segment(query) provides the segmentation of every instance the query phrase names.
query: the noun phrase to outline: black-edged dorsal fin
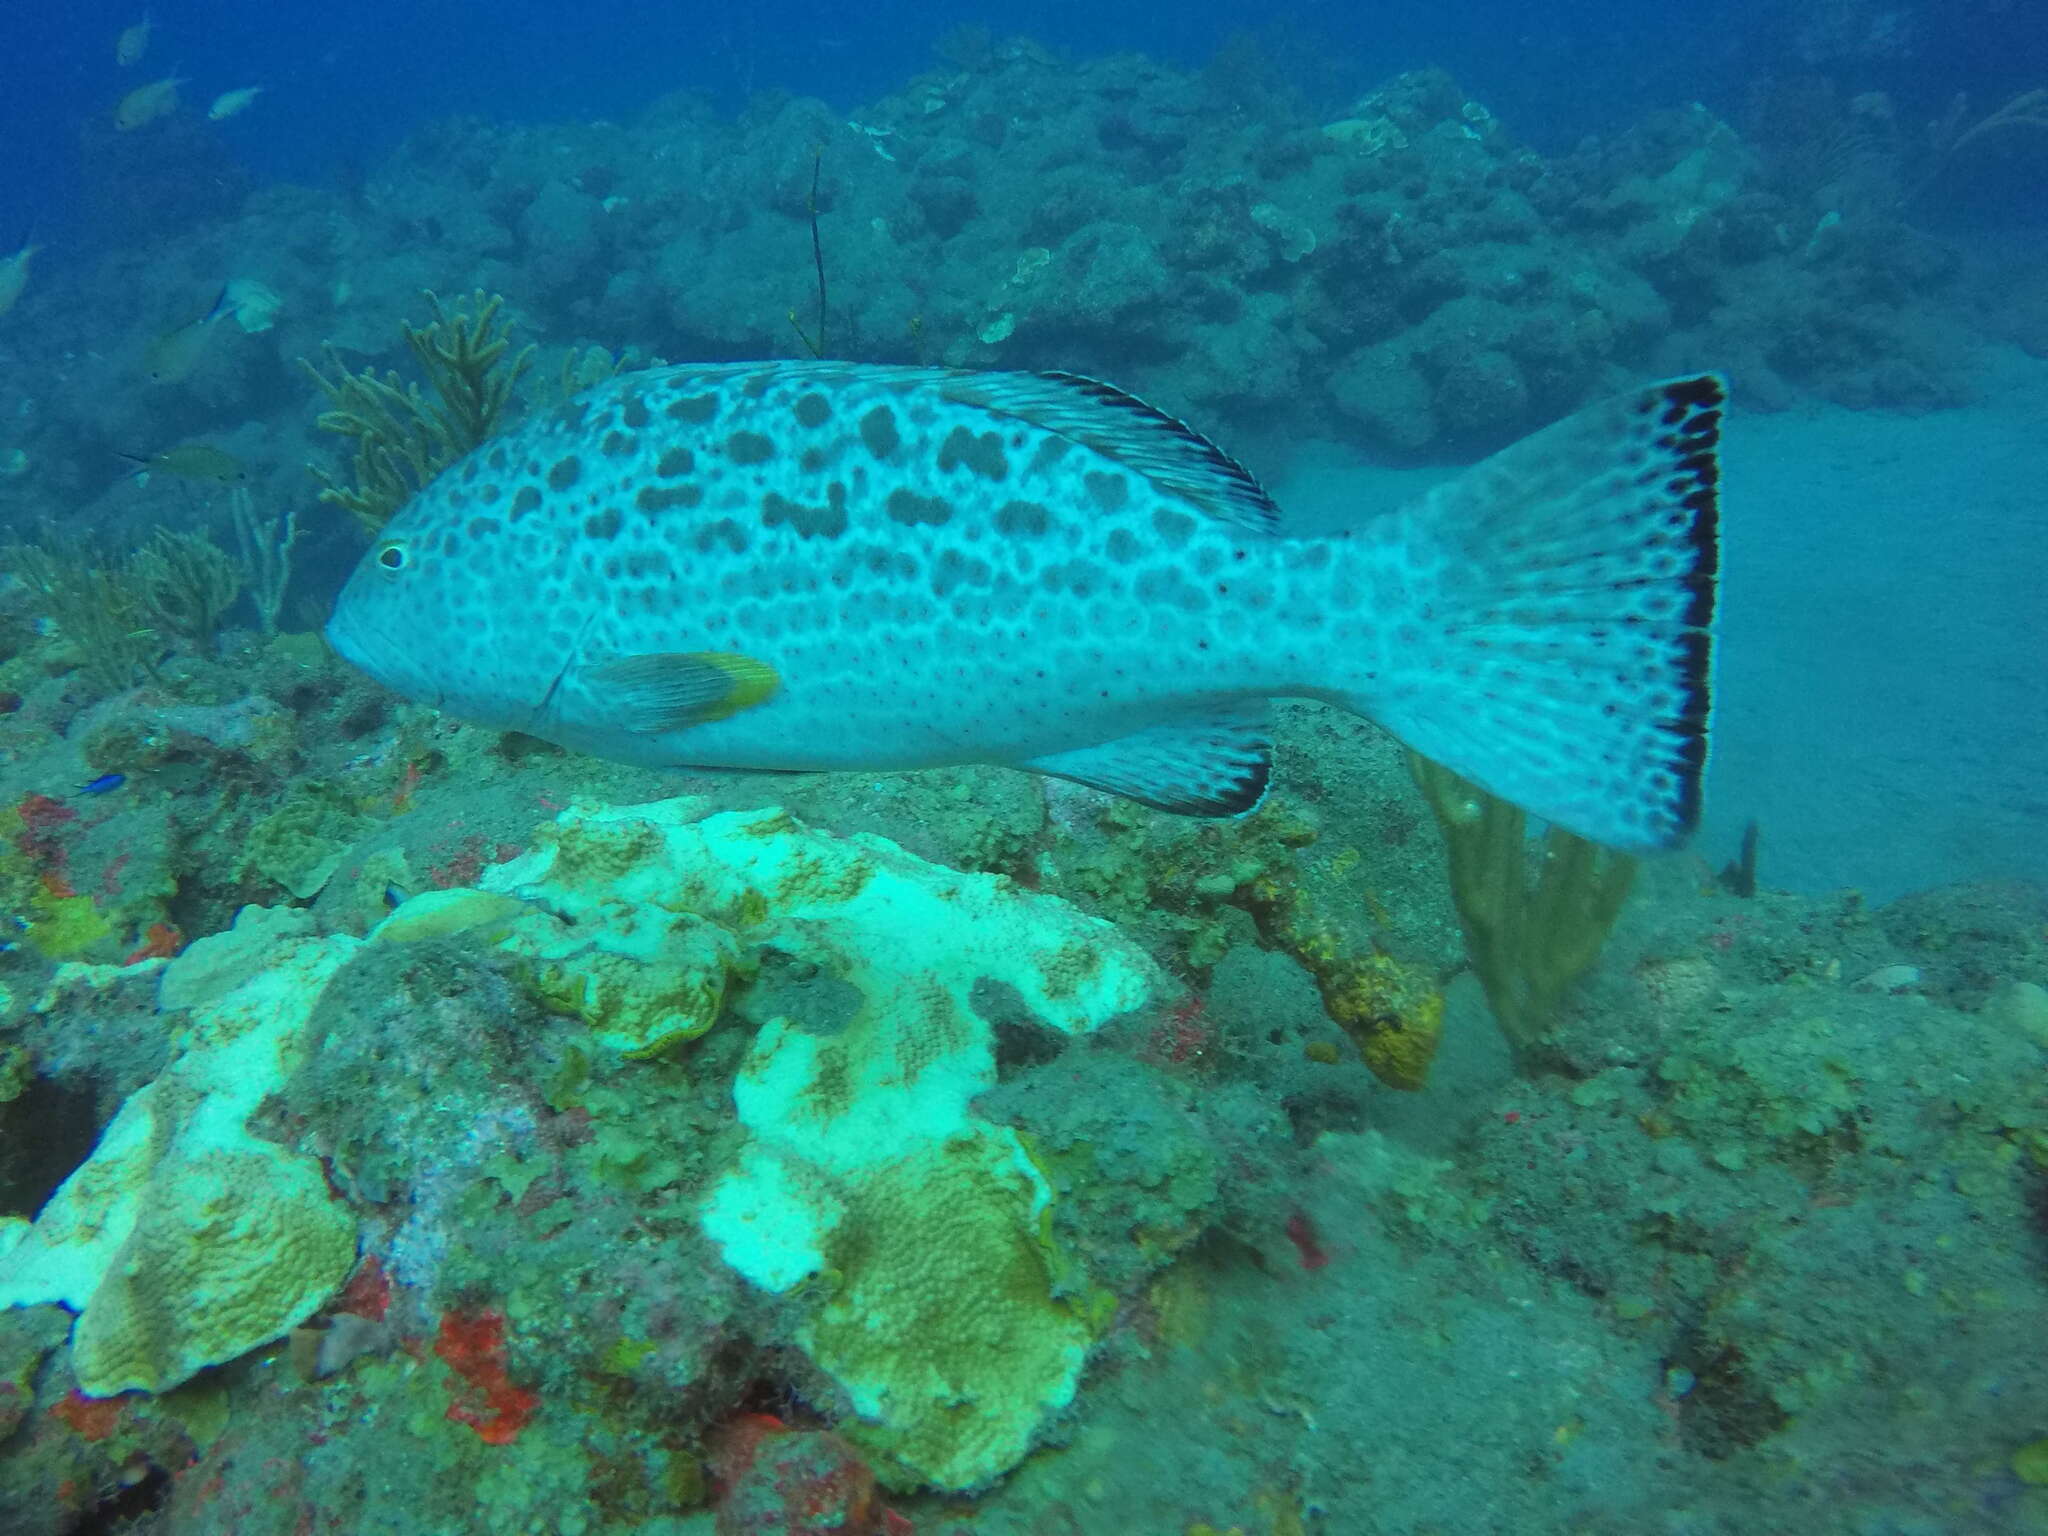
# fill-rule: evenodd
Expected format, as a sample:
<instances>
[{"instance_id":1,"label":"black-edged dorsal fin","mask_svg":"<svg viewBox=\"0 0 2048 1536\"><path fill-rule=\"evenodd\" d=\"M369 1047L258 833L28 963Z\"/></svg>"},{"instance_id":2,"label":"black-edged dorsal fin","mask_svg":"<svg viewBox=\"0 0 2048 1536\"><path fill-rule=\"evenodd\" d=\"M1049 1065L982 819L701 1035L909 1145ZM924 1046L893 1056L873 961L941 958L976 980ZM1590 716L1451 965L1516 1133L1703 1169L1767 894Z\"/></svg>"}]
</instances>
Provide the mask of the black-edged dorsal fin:
<instances>
[{"instance_id":1,"label":"black-edged dorsal fin","mask_svg":"<svg viewBox=\"0 0 2048 1536\"><path fill-rule=\"evenodd\" d=\"M961 372L941 376L938 387L948 398L1022 420L1079 444L1138 473L1163 492L1184 501L1205 514L1266 534L1276 531L1282 514L1255 477L1214 443L1184 423L1112 385L1078 375L1057 372L1025 373Z\"/></svg>"},{"instance_id":2,"label":"black-edged dorsal fin","mask_svg":"<svg viewBox=\"0 0 2048 1536\"><path fill-rule=\"evenodd\" d=\"M778 380L836 385L874 384L935 389L943 398L1032 424L1124 466L1198 512L1259 533L1275 533L1283 515L1250 471L1193 428L1113 385L1079 375L1060 372L999 372L848 362L827 359L672 365L649 376L672 387L724 387L755 374L766 384Z\"/></svg>"}]
</instances>

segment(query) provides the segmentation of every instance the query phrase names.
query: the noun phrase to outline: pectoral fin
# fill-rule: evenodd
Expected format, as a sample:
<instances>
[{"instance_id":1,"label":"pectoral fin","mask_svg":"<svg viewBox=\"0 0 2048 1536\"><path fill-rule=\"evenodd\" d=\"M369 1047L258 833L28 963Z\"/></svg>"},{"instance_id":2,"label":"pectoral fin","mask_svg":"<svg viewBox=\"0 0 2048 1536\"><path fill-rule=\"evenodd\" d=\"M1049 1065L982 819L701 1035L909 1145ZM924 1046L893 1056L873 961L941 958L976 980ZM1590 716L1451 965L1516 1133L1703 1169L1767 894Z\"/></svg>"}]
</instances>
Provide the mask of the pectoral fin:
<instances>
[{"instance_id":1,"label":"pectoral fin","mask_svg":"<svg viewBox=\"0 0 2048 1536\"><path fill-rule=\"evenodd\" d=\"M1161 810L1184 815L1223 817L1246 813L1262 802L1270 776L1272 751L1267 713L1262 705L1208 716L1169 721L1106 743L1031 759L1018 765L1124 796Z\"/></svg>"},{"instance_id":2,"label":"pectoral fin","mask_svg":"<svg viewBox=\"0 0 2048 1536\"><path fill-rule=\"evenodd\" d=\"M653 735L724 719L768 700L780 688L779 676L770 664L740 653L698 652L645 654L620 657L588 668L581 681L610 717L630 732Z\"/></svg>"}]
</instances>

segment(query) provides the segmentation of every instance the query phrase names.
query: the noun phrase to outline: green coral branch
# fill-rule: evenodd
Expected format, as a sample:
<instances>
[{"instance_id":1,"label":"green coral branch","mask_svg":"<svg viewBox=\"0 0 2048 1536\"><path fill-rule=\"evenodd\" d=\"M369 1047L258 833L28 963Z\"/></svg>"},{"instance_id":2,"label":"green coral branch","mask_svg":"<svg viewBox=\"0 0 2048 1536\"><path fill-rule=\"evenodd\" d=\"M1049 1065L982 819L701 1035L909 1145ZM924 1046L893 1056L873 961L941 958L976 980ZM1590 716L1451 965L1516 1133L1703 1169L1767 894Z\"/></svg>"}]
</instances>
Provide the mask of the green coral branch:
<instances>
[{"instance_id":1,"label":"green coral branch","mask_svg":"<svg viewBox=\"0 0 2048 1536\"><path fill-rule=\"evenodd\" d=\"M332 375L302 358L299 363L326 396L330 407L317 418L317 426L354 442L349 485L317 466L311 466L323 485L319 500L343 507L373 534L443 469L498 432L510 409L513 392L536 351L532 345L511 352L512 324L499 318L504 298L478 290L450 312L434 292L424 293L434 318L424 327L401 323L402 334L433 393L391 371L349 371L329 342L323 347Z\"/></svg>"},{"instance_id":2,"label":"green coral branch","mask_svg":"<svg viewBox=\"0 0 2048 1536\"><path fill-rule=\"evenodd\" d=\"M459 457L495 434L509 407L513 390L531 362L535 347L530 343L507 360L513 327L498 318L504 301L502 295L486 295L480 288L471 295L466 308L459 304L452 314L445 312L438 296L428 290L424 295L435 316L425 328L402 324L405 339L440 399L445 434Z\"/></svg>"},{"instance_id":3,"label":"green coral branch","mask_svg":"<svg viewBox=\"0 0 2048 1536\"><path fill-rule=\"evenodd\" d=\"M205 643L218 631L222 618L241 593L244 575L234 559L201 532L160 529L154 539L133 556L128 569L142 607L160 628L194 643Z\"/></svg>"},{"instance_id":4,"label":"green coral branch","mask_svg":"<svg viewBox=\"0 0 2048 1536\"><path fill-rule=\"evenodd\" d=\"M79 539L48 535L36 542L14 541L0 548L0 567L15 572L36 597L35 609L52 624L88 682L107 694L125 689L142 677L158 681L157 665L173 637L196 647L210 642L242 592L250 571L202 532L160 529L151 540L126 558ZM238 486L232 495L246 504L249 492Z\"/></svg>"},{"instance_id":5,"label":"green coral branch","mask_svg":"<svg viewBox=\"0 0 2048 1536\"><path fill-rule=\"evenodd\" d=\"M1525 1055L1538 1046L1553 1023L1567 990L1593 967L1630 888L1638 861L1552 825L1544 834L1533 875L1525 812L1411 751L1410 771L1435 815L1446 841L1452 897L1463 927L1468 958L1504 1034Z\"/></svg>"},{"instance_id":6,"label":"green coral branch","mask_svg":"<svg viewBox=\"0 0 2048 1536\"><path fill-rule=\"evenodd\" d=\"M108 694L135 684L138 673L155 681L158 661L166 646L132 563L104 557L83 541L51 539L39 543L13 542L0 548L0 567L13 571L38 598L37 606L72 651L79 669L90 683Z\"/></svg>"}]
</instances>

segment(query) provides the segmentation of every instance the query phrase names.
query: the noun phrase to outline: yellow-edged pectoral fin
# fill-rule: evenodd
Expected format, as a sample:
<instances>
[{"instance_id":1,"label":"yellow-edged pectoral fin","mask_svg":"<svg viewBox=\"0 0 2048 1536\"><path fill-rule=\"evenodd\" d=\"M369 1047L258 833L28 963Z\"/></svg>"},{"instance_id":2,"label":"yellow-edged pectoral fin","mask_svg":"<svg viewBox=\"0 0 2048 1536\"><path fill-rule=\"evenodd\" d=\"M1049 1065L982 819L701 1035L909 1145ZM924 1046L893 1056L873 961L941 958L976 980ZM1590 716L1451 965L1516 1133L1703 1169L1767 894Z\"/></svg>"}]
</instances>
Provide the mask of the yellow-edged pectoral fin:
<instances>
[{"instance_id":1,"label":"yellow-edged pectoral fin","mask_svg":"<svg viewBox=\"0 0 2048 1536\"><path fill-rule=\"evenodd\" d=\"M621 657L590 667L583 680L613 719L625 729L644 734L657 734L721 720L767 701L780 689L780 676L770 664L739 652L650 653Z\"/></svg>"}]
</instances>

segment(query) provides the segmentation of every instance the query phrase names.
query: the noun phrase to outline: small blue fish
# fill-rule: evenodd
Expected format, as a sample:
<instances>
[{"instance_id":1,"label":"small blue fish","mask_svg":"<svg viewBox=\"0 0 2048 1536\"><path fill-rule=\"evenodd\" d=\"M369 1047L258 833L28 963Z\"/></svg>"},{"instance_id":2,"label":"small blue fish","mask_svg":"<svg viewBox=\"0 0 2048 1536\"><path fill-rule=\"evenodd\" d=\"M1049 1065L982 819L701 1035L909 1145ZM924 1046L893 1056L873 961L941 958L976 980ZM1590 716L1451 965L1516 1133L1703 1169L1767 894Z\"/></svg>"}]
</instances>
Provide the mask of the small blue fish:
<instances>
[{"instance_id":1,"label":"small blue fish","mask_svg":"<svg viewBox=\"0 0 2048 1536\"><path fill-rule=\"evenodd\" d=\"M81 786L77 793L83 795L102 795L120 788L126 781L126 775L116 772L111 772L102 775Z\"/></svg>"}]
</instances>

